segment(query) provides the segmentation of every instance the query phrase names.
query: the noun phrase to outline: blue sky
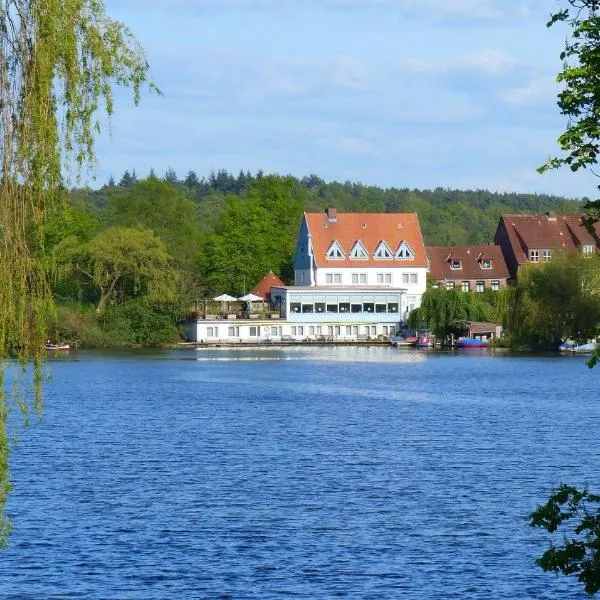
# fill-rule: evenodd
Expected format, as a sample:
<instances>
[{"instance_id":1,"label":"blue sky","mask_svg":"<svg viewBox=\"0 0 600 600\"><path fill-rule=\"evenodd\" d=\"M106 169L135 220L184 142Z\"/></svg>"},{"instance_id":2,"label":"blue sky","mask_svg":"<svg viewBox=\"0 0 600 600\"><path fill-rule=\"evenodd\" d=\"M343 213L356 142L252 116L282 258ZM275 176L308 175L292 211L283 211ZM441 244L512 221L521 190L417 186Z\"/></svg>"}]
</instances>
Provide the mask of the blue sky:
<instances>
[{"instance_id":1,"label":"blue sky","mask_svg":"<svg viewBox=\"0 0 600 600\"><path fill-rule=\"evenodd\" d=\"M126 168L144 177L152 166L160 176L171 166L181 178L192 168L201 176L218 169L289 173L299 176L314 173L328 180L347 180L383 186L419 188L450 187L595 196L597 181L591 173L572 174L568 169L540 176L535 169L559 149L555 140L566 124L556 105L556 74L560 68L559 56L568 30L560 27L545 28L550 13L566 4L557 0L106 0L108 14L130 25L146 50L153 78L164 95L145 94L140 107L133 107L127 94L119 93L110 136L105 132L99 140L95 187L113 174L117 180Z\"/></svg>"}]
</instances>

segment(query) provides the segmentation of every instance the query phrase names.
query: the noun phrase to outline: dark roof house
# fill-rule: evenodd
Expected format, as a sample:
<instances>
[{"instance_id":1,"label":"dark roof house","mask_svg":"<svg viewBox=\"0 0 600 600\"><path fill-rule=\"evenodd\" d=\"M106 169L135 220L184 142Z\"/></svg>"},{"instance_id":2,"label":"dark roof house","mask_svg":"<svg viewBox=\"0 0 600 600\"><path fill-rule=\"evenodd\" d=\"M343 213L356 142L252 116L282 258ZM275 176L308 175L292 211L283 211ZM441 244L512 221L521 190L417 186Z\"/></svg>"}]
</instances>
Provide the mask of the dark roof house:
<instances>
[{"instance_id":1,"label":"dark roof house","mask_svg":"<svg viewBox=\"0 0 600 600\"><path fill-rule=\"evenodd\" d=\"M557 216L551 212L544 215L503 215L500 219L493 242L501 247L512 279L516 278L518 269L523 264L527 262L537 263L550 261L554 252L561 251L569 254L578 253L584 256L590 256L597 251L599 239L600 225L596 224L596 234L591 234L584 225L582 215Z\"/></svg>"}]
</instances>

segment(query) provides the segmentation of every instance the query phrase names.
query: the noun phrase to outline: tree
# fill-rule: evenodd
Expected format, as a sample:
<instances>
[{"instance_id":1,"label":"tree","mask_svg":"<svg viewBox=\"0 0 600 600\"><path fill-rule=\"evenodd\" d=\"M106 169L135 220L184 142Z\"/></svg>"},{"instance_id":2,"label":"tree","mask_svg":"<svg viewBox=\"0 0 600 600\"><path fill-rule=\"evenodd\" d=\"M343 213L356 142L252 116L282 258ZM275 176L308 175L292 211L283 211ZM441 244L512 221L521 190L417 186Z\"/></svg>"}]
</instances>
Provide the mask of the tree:
<instances>
[{"instance_id":1,"label":"tree","mask_svg":"<svg viewBox=\"0 0 600 600\"><path fill-rule=\"evenodd\" d=\"M539 506L530 516L530 526L541 527L553 535L561 526L568 531L563 533L562 545L556 546L552 543L549 548L536 562L544 571L550 571L569 576L576 575L579 581L583 583L585 592L590 595L596 594L600 589L600 496L592 494L585 490L581 491L574 487L563 484L552 493L546 504Z\"/></svg>"},{"instance_id":2,"label":"tree","mask_svg":"<svg viewBox=\"0 0 600 600\"><path fill-rule=\"evenodd\" d=\"M58 250L58 262L62 264L65 271L78 275L93 286L97 293L97 313L103 312L109 302L115 302L118 294L122 302L127 298L143 296L150 300L169 300L173 298L174 274L169 265L170 258L163 243L149 230L120 227L111 227L101 232L88 242L78 243L75 238L66 239Z\"/></svg>"},{"instance_id":3,"label":"tree","mask_svg":"<svg viewBox=\"0 0 600 600\"><path fill-rule=\"evenodd\" d=\"M558 23L567 23L571 28L571 34L560 57L563 62L563 68L556 79L564 86L558 97L558 105L562 114L567 117L567 129L557 140L565 156L551 158L538 170L542 172L566 165L573 171L589 167L592 171L597 163L600 149L600 2L596 0L567 0L568 7L554 14L547 25L552 26ZM531 515L531 525L545 527L552 534L560 524L574 525L574 532L578 537L565 541L563 546L558 548L552 546L536 563L542 568L568 575L577 574L587 593L593 596L600 588L600 520L598 511L599 497L569 486L564 485L550 497L547 503ZM600 218L600 201L587 202L586 208L593 213L585 225L592 230ZM600 354L598 350L588 364L592 368L598 361ZM591 512L585 502L596 504ZM560 508L567 504L566 512Z\"/></svg>"},{"instance_id":4,"label":"tree","mask_svg":"<svg viewBox=\"0 0 600 600\"><path fill-rule=\"evenodd\" d=\"M96 0L4 0L0 5L0 132L2 140L0 191L0 280L0 303L2 318L0 322L0 356L4 360L8 353L16 353L22 362L34 361L34 405L41 410L41 364L48 321L53 310L44 259L44 232L47 210L61 202L62 168L65 164L92 164L94 157L94 136L98 128L98 112L101 107L110 115L114 108L112 90L115 85L131 86L136 104L147 74L148 64L140 47L128 28L106 15L103 3ZM10 485L8 470L9 443L6 432L6 421L10 402L19 399L15 394L3 392L0 398L0 544L6 544L10 527L4 509Z\"/></svg>"}]
</instances>

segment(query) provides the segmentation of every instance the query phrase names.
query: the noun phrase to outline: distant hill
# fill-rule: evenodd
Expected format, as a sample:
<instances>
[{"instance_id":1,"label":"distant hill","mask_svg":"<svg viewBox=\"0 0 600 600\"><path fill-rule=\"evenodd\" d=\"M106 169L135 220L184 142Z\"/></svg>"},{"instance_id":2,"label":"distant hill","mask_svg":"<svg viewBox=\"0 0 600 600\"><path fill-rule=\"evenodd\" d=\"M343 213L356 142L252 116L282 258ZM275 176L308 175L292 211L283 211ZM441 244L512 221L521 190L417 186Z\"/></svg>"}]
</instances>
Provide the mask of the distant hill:
<instances>
[{"instance_id":1,"label":"distant hill","mask_svg":"<svg viewBox=\"0 0 600 600\"><path fill-rule=\"evenodd\" d=\"M314 174L295 180L297 184L297 198L301 200L306 210L314 211L334 207L341 211L376 212L416 212L419 217L426 245L461 245L486 243L492 240L500 215L504 213L537 214L552 211L561 214L582 212L583 201L541 194L498 193L485 190L458 190L439 188L428 190L401 188L383 188L355 183L326 182ZM265 175L261 172L242 171L236 176L222 169L200 178L191 170L182 180L170 169L162 178L198 206L200 227L206 233L211 233L229 199L234 196L244 199L252 183ZM111 195L125 190L137 181L135 173L126 171L117 184L113 181L98 190L72 190L72 197L97 216L102 214Z\"/></svg>"}]
</instances>

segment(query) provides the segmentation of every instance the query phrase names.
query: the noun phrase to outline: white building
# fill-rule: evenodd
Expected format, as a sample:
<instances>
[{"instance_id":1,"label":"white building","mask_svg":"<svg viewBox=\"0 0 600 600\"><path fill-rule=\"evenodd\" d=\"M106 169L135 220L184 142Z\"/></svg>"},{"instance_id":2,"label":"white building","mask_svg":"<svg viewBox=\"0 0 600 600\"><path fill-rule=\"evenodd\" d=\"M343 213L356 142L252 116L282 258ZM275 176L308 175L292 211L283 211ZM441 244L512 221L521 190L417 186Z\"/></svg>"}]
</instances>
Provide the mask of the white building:
<instances>
[{"instance_id":1,"label":"white building","mask_svg":"<svg viewBox=\"0 0 600 600\"><path fill-rule=\"evenodd\" d=\"M294 261L295 285L271 287L271 306L279 310L280 322L232 323L198 321L193 339L207 341L239 341L320 339L346 341L392 336L402 323L406 322L409 312L420 305L422 296L425 291L428 262L417 215L413 213L338 213L332 208L323 213L305 213L300 227Z\"/></svg>"}]
</instances>

